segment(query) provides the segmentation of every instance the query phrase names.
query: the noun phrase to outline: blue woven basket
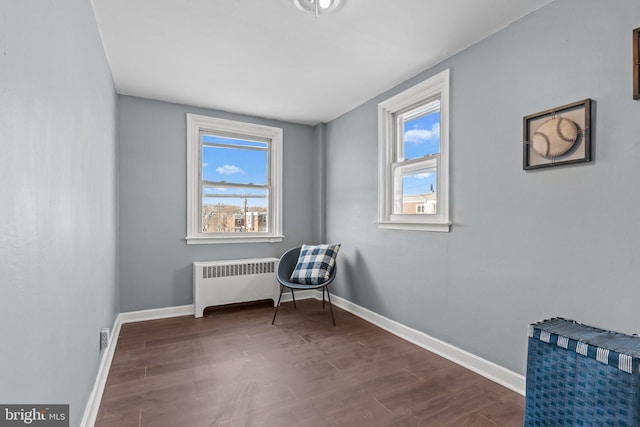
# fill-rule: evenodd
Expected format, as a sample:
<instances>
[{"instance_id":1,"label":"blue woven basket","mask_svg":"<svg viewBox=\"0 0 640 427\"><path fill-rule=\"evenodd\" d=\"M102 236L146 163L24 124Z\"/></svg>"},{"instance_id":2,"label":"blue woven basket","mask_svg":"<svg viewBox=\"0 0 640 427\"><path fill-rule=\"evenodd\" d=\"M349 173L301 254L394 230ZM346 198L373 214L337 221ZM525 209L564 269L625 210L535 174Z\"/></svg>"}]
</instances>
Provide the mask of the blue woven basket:
<instances>
[{"instance_id":1,"label":"blue woven basket","mask_svg":"<svg viewBox=\"0 0 640 427\"><path fill-rule=\"evenodd\" d=\"M538 426L623 426L640 427L640 337L627 335L583 325L571 320L555 318L530 325L529 329L526 392L525 427Z\"/></svg>"}]
</instances>

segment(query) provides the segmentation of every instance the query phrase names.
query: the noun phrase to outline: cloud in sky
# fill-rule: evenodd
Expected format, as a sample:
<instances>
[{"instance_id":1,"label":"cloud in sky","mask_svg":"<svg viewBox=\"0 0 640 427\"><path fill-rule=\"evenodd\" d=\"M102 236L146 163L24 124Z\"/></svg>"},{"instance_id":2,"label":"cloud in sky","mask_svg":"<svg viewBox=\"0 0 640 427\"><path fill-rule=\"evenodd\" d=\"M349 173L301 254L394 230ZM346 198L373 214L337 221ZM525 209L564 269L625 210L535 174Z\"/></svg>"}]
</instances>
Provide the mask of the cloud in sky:
<instances>
[{"instance_id":1,"label":"cloud in sky","mask_svg":"<svg viewBox=\"0 0 640 427\"><path fill-rule=\"evenodd\" d=\"M415 178L420 179L425 179L432 175L432 173L428 172L427 173L423 173L415 175L414 176Z\"/></svg>"},{"instance_id":2,"label":"cloud in sky","mask_svg":"<svg viewBox=\"0 0 640 427\"><path fill-rule=\"evenodd\" d=\"M208 163L204 162L203 162L202 166L203 168L208 166Z\"/></svg>"},{"instance_id":3,"label":"cloud in sky","mask_svg":"<svg viewBox=\"0 0 640 427\"><path fill-rule=\"evenodd\" d=\"M430 130L428 129L411 129L406 131L404 135L404 141L410 143L414 143L419 144L439 137L440 133L440 123L435 123Z\"/></svg>"},{"instance_id":4,"label":"cloud in sky","mask_svg":"<svg viewBox=\"0 0 640 427\"><path fill-rule=\"evenodd\" d=\"M227 175L231 175L239 173L244 173L244 171L240 168L234 165L224 165L215 169L220 174Z\"/></svg>"}]
</instances>

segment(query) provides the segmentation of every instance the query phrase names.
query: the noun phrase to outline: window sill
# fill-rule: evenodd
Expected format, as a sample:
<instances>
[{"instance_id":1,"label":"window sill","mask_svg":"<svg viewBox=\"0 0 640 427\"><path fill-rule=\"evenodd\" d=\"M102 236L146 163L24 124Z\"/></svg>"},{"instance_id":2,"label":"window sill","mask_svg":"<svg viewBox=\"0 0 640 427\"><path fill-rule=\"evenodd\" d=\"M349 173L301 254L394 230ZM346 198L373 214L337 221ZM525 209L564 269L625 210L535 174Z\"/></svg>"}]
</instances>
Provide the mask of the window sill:
<instances>
[{"instance_id":1,"label":"window sill","mask_svg":"<svg viewBox=\"0 0 640 427\"><path fill-rule=\"evenodd\" d=\"M243 243L275 243L282 242L285 236L281 235L244 236L242 235L239 236L236 235L232 236L193 236L185 238L187 245L198 244L220 244Z\"/></svg>"},{"instance_id":2,"label":"window sill","mask_svg":"<svg viewBox=\"0 0 640 427\"><path fill-rule=\"evenodd\" d=\"M407 230L412 231L440 232L450 232L451 223L423 223L411 222L389 221L377 221L378 228L383 229Z\"/></svg>"}]
</instances>

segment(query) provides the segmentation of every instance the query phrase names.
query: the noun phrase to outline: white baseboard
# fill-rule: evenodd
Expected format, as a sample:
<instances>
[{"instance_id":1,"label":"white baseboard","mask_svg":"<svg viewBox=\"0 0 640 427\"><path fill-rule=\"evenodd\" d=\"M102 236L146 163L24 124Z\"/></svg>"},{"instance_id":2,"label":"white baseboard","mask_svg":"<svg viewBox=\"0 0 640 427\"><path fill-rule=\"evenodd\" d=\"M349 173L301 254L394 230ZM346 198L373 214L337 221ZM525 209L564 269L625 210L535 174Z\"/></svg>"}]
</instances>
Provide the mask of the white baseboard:
<instances>
[{"instance_id":1,"label":"white baseboard","mask_svg":"<svg viewBox=\"0 0 640 427\"><path fill-rule=\"evenodd\" d=\"M188 315L194 315L194 305L181 306L164 308L121 313L115 319L110 338L109 346L103 353L95 383L88 400L80 426L83 427L94 427L109 371L113 358L121 327L122 324L127 323Z\"/></svg>"},{"instance_id":2,"label":"white baseboard","mask_svg":"<svg viewBox=\"0 0 640 427\"><path fill-rule=\"evenodd\" d=\"M462 366L475 372L521 395L525 395L525 377L501 366L419 331L394 321L333 294L332 299L333 304L395 335ZM315 298L321 299L321 295L318 291Z\"/></svg>"},{"instance_id":3,"label":"white baseboard","mask_svg":"<svg viewBox=\"0 0 640 427\"><path fill-rule=\"evenodd\" d=\"M314 290L304 290L302 291L295 291L295 296L296 300L313 299L321 299L321 295L320 297L315 294L321 294ZM292 302L292 297L290 291L286 291L282 293L281 303L286 302ZM274 307L276 302L277 304L277 299L274 305Z\"/></svg>"},{"instance_id":4,"label":"white baseboard","mask_svg":"<svg viewBox=\"0 0 640 427\"><path fill-rule=\"evenodd\" d=\"M122 323L121 318L121 313L116 318L111 333L108 348L103 353L100 363L95 383L88 400L80 425L82 427L93 427L97 417L99 408L114 354Z\"/></svg>"},{"instance_id":5,"label":"white baseboard","mask_svg":"<svg viewBox=\"0 0 640 427\"><path fill-rule=\"evenodd\" d=\"M145 310L121 313L119 316L123 324L128 323L151 320L183 316L190 315L194 315L195 311L194 304L179 306Z\"/></svg>"},{"instance_id":6,"label":"white baseboard","mask_svg":"<svg viewBox=\"0 0 640 427\"><path fill-rule=\"evenodd\" d=\"M464 350L395 321L355 304L336 295L332 295L331 299L333 304L397 336L475 372L521 395L525 395L525 377L503 367ZM320 291L304 291L295 293L297 299L313 298L319 300L323 299ZM285 293L282 301L290 301L291 297L285 300Z\"/></svg>"},{"instance_id":7,"label":"white baseboard","mask_svg":"<svg viewBox=\"0 0 640 427\"><path fill-rule=\"evenodd\" d=\"M494 363L419 331L392 320L333 294L332 299L333 304L399 337L452 361L520 394L525 395L525 377ZM95 384L88 401L80 427L90 427L94 426L109 371L122 324L134 322L190 315L194 315L194 304L181 306L121 313L117 316L112 331L109 348L103 354ZM322 300L322 294L318 291L297 291L295 300L312 299ZM281 303L292 301L291 294L287 292L282 295Z\"/></svg>"}]
</instances>

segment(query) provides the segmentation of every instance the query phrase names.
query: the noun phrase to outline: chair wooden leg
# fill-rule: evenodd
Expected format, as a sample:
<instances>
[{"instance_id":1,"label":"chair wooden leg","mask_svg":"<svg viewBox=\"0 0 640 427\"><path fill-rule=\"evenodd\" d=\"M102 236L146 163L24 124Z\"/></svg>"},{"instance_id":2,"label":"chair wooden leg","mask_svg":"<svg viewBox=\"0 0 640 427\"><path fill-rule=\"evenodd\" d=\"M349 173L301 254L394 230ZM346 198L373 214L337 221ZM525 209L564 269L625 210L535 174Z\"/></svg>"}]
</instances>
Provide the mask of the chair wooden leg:
<instances>
[{"instance_id":1,"label":"chair wooden leg","mask_svg":"<svg viewBox=\"0 0 640 427\"><path fill-rule=\"evenodd\" d=\"M279 308L283 290L284 288L285 287L281 285L280 288L280 292L277 304L276 305L275 311L274 314L272 321L272 325L274 325L275 319Z\"/></svg>"},{"instance_id":2,"label":"chair wooden leg","mask_svg":"<svg viewBox=\"0 0 640 427\"><path fill-rule=\"evenodd\" d=\"M297 309L294 293L294 292L293 288L289 289L291 290L292 297L294 305L294 309Z\"/></svg>"},{"instance_id":3,"label":"chair wooden leg","mask_svg":"<svg viewBox=\"0 0 640 427\"><path fill-rule=\"evenodd\" d=\"M331 303L330 296L328 288L326 288L327 295L329 308L330 308L330 312L333 325L334 326L336 326L333 312Z\"/></svg>"}]
</instances>

